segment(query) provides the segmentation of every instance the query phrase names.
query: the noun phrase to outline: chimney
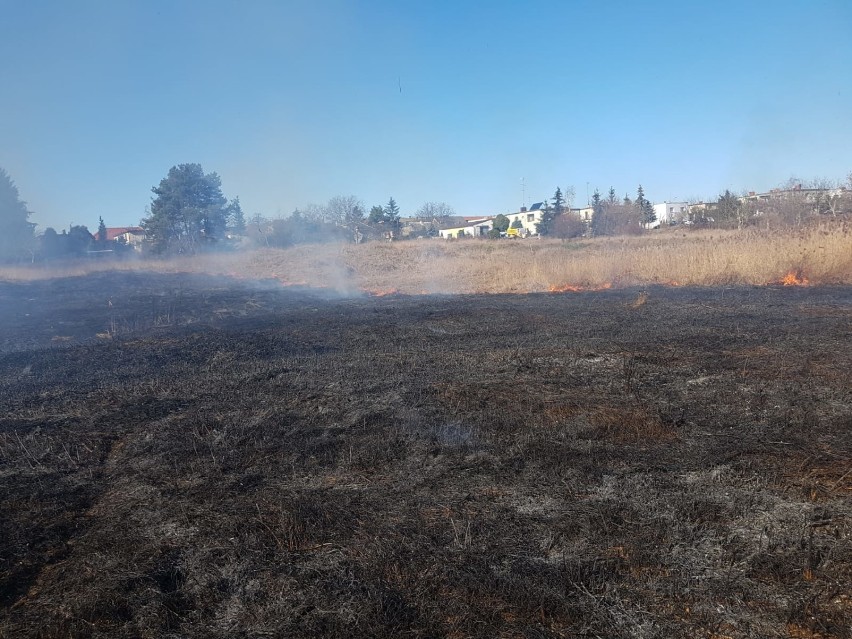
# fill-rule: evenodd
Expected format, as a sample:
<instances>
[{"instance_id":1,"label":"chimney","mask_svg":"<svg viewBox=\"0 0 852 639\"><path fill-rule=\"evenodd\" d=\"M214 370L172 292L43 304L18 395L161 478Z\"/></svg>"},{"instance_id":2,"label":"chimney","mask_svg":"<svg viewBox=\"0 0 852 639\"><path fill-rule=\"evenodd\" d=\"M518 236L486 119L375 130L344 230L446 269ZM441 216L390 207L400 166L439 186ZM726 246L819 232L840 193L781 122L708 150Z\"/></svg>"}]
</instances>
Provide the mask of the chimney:
<instances>
[{"instance_id":1,"label":"chimney","mask_svg":"<svg viewBox=\"0 0 852 639\"><path fill-rule=\"evenodd\" d=\"M520 208L520 212L523 213L527 212L527 207L523 206Z\"/></svg>"}]
</instances>

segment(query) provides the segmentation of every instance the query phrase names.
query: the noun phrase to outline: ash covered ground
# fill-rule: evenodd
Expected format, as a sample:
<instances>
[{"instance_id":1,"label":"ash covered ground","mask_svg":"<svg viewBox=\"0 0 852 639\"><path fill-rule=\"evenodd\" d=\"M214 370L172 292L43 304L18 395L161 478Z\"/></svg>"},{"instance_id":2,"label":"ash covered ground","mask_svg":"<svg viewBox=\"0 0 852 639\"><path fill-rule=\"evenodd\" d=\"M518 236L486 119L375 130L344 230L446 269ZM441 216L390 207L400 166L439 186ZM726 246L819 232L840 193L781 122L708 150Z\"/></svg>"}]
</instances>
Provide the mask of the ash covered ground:
<instances>
[{"instance_id":1,"label":"ash covered ground","mask_svg":"<svg viewBox=\"0 0 852 639\"><path fill-rule=\"evenodd\" d=\"M560 294L335 299L326 292L195 276L122 273L0 286L0 637L347 637L851 637L852 630L852 288L655 288Z\"/></svg>"}]
</instances>

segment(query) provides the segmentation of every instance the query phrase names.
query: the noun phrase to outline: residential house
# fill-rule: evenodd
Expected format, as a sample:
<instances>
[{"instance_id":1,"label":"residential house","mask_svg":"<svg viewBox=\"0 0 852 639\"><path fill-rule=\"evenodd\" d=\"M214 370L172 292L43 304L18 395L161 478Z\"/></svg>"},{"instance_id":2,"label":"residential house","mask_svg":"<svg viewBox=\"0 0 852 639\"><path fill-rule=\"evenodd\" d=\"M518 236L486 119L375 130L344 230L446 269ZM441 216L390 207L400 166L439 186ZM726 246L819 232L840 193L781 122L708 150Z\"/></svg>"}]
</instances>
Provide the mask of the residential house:
<instances>
[{"instance_id":1,"label":"residential house","mask_svg":"<svg viewBox=\"0 0 852 639\"><path fill-rule=\"evenodd\" d=\"M400 219L400 231L402 237L416 237L435 236L439 228L457 227L461 228L467 225L467 219L482 219L480 218L466 218L462 216L445 216L439 217L434 216L430 217L404 217Z\"/></svg>"},{"instance_id":2,"label":"residential house","mask_svg":"<svg viewBox=\"0 0 852 639\"><path fill-rule=\"evenodd\" d=\"M688 202L663 202L653 205L654 213L657 220L647 225L647 228L656 228L662 225L681 223L688 218L689 206Z\"/></svg>"},{"instance_id":3,"label":"residential house","mask_svg":"<svg viewBox=\"0 0 852 639\"><path fill-rule=\"evenodd\" d=\"M116 242L124 244L137 250L141 250L141 246L145 239L145 232L143 228L138 226L134 227L106 227L106 242ZM96 241L101 241L100 233L97 233L93 236Z\"/></svg>"},{"instance_id":4,"label":"residential house","mask_svg":"<svg viewBox=\"0 0 852 639\"><path fill-rule=\"evenodd\" d=\"M516 222L520 223L523 235L534 235L538 234L538 226L541 222L544 211L545 202L539 202L531 205L529 209L522 207L519 212L502 214L509 219L510 227L518 228Z\"/></svg>"},{"instance_id":5,"label":"residential house","mask_svg":"<svg viewBox=\"0 0 852 639\"><path fill-rule=\"evenodd\" d=\"M816 213L826 209L835 214L839 210L852 209L852 192L844 186L829 188L803 188L801 184L797 184L788 189L776 188L764 193L756 193L752 191L738 198L740 202L754 204L754 215L761 215L770 203L794 203L800 205L809 205Z\"/></svg>"},{"instance_id":6,"label":"residential house","mask_svg":"<svg viewBox=\"0 0 852 639\"><path fill-rule=\"evenodd\" d=\"M457 238L459 231L463 231L463 236L482 237L487 236L489 231L493 228L493 220L495 216L474 218L455 218L444 223L439 229L438 233L441 238ZM520 211L502 214L509 220L510 228L518 228L522 236L538 235L538 226L542 220L546 202L539 202L531 205L529 209L521 207Z\"/></svg>"},{"instance_id":7,"label":"residential house","mask_svg":"<svg viewBox=\"0 0 852 639\"><path fill-rule=\"evenodd\" d=\"M462 237L486 237L493 226L493 217L479 218L465 218L462 222L456 221L445 224L437 231L440 238L448 239Z\"/></svg>"},{"instance_id":8,"label":"residential house","mask_svg":"<svg viewBox=\"0 0 852 639\"><path fill-rule=\"evenodd\" d=\"M570 213L582 221L587 223L591 222L594 211L594 207L590 206L585 207L568 209Z\"/></svg>"},{"instance_id":9,"label":"residential house","mask_svg":"<svg viewBox=\"0 0 852 639\"><path fill-rule=\"evenodd\" d=\"M688 224L702 222L712 222L716 211L718 207L718 202L702 202L691 203L687 205L687 218L684 222Z\"/></svg>"}]
</instances>

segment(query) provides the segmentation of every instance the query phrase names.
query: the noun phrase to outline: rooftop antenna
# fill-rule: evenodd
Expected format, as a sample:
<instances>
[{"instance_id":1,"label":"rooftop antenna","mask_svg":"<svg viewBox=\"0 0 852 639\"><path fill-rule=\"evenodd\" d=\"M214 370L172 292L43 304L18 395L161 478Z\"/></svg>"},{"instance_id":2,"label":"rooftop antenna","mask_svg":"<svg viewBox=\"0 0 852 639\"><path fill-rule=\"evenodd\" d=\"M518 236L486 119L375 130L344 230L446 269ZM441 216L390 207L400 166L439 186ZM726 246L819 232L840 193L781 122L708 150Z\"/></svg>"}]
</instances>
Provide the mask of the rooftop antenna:
<instances>
[{"instance_id":1,"label":"rooftop antenna","mask_svg":"<svg viewBox=\"0 0 852 639\"><path fill-rule=\"evenodd\" d=\"M525 178L523 177L519 180L521 181L522 191L522 207L526 207L525 190Z\"/></svg>"}]
</instances>

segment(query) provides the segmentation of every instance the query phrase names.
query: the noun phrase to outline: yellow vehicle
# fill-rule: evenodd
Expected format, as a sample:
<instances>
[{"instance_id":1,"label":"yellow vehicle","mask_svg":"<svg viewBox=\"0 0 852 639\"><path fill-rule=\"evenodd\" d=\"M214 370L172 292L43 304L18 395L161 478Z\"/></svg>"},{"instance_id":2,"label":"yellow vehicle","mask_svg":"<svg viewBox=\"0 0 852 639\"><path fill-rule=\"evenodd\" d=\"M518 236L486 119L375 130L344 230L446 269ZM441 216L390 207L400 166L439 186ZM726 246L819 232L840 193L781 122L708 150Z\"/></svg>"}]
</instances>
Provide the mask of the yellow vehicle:
<instances>
[{"instance_id":1,"label":"yellow vehicle","mask_svg":"<svg viewBox=\"0 0 852 639\"><path fill-rule=\"evenodd\" d=\"M520 229L516 228L510 228L506 230L506 237L511 238L519 238L521 237L520 233Z\"/></svg>"}]
</instances>

